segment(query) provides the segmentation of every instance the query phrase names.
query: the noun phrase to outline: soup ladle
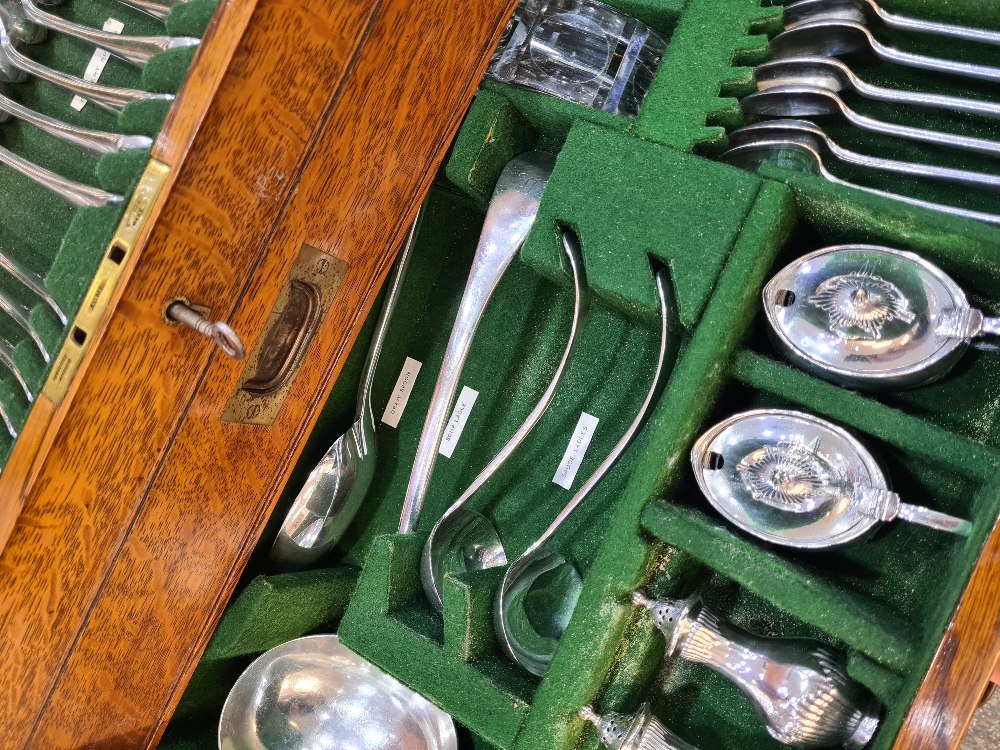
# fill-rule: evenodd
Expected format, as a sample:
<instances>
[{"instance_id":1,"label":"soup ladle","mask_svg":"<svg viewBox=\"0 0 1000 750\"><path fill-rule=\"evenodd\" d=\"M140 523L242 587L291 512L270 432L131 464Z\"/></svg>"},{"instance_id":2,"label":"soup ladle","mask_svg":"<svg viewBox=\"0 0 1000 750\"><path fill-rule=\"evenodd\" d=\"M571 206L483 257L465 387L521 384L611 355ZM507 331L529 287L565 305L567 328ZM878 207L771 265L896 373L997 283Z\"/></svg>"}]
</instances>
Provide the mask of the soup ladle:
<instances>
[{"instance_id":1,"label":"soup ladle","mask_svg":"<svg viewBox=\"0 0 1000 750\"><path fill-rule=\"evenodd\" d=\"M2 18L0 18L0 79L12 83L20 82L30 75L64 89L85 99L117 116L121 114L129 103L148 101L173 101L174 94L148 92L140 90L107 86L89 82L71 75L49 68L20 53L8 32Z\"/></svg>"},{"instance_id":2,"label":"soup ladle","mask_svg":"<svg viewBox=\"0 0 1000 750\"><path fill-rule=\"evenodd\" d=\"M882 87L867 82L859 77L841 60L829 57L801 56L775 59L757 66L754 71L758 89L765 90L775 87L792 84L818 86L836 93L851 92L872 100L939 109L1000 119L1000 103L984 101L975 99Z\"/></svg>"},{"instance_id":3,"label":"soup ladle","mask_svg":"<svg viewBox=\"0 0 1000 750\"><path fill-rule=\"evenodd\" d=\"M800 142L787 140L762 140L730 149L719 157L724 161L750 171L756 171L766 164L770 164L804 174L822 178L831 183L881 197L899 201L907 204L958 217L971 219L994 225L1000 225L1000 216L921 200L855 184L836 177L825 166L818 151Z\"/></svg>"},{"instance_id":4,"label":"soup ladle","mask_svg":"<svg viewBox=\"0 0 1000 750\"><path fill-rule=\"evenodd\" d=\"M817 55L834 57L859 52L870 52L884 61L904 66L987 81L1000 82L1000 68L962 62L903 51L880 43L865 25L857 22L834 19L827 20L819 19L788 29L774 37L770 43L773 56L777 58Z\"/></svg>"},{"instance_id":5,"label":"soup ladle","mask_svg":"<svg viewBox=\"0 0 1000 750\"><path fill-rule=\"evenodd\" d=\"M57 32L107 51L113 55L139 68L145 67L153 56L172 49L191 47L199 44L201 40L192 37L152 36L138 36L122 35L93 28L68 21L59 16L42 10L31 0L20 0L24 15L31 22L41 27ZM19 0L4 0L8 7Z\"/></svg>"},{"instance_id":6,"label":"soup ladle","mask_svg":"<svg viewBox=\"0 0 1000 750\"><path fill-rule=\"evenodd\" d=\"M447 346L419 440L401 514L399 533L409 533L416 527L424 502L459 380L476 332L494 291L527 237L536 217L540 201L554 164L553 156L541 152L528 152L512 159L501 172L488 209L469 275Z\"/></svg>"},{"instance_id":7,"label":"soup ladle","mask_svg":"<svg viewBox=\"0 0 1000 750\"><path fill-rule=\"evenodd\" d=\"M403 285L421 215L417 214L403 248L378 320L365 365L358 394L355 420L347 431L336 439L310 474L286 515L270 553L271 560L288 569L303 568L322 558L340 539L357 513L372 483L377 462L377 442L374 415L371 402L371 391L382 346Z\"/></svg>"},{"instance_id":8,"label":"soup ladle","mask_svg":"<svg viewBox=\"0 0 1000 750\"><path fill-rule=\"evenodd\" d=\"M0 146L0 162L52 192L75 207L100 207L116 205L123 202L124 198L97 188L65 178L26 159Z\"/></svg>"},{"instance_id":9,"label":"soup ladle","mask_svg":"<svg viewBox=\"0 0 1000 750\"><path fill-rule=\"evenodd\" d=\"M880 22L887 27L903 31L923 33L988 44L1000 45L1000 31L995 31L931 21L915 18L886 11L873 0L799 0L784 8L784 21L786 28L792 28L820 17L845 18L863 23Z\"/></svg>"},{"instance_id":10,"label":"soup ladle","mask_svg":"<svg viewBox=\"0 0 1000 750\"><path fill-rule=\"evenodd\" d=\"M729 136L729 144L734 147L762 140L782 140L799 142L825 157L832 157L844 163L884 172L909 175L928 179L965 185L970 187L1000 190L1000 175L948 168L913 162L906 162L865 155L841 147L818 126L811 122L797 119L764 120L732 132Z\"/></svg>"},{"instance_id":11,"label":"soup ladle","mask_svg":"<svg viewBox=\"0 0 1000 750\"><path fill-rule=\"evenodd\" d=\"M850 108L838 94L825 88L799 84L770 87L748 95L740 101L743 112L760 116L794 118L833 115L840 115L849 123L862 130L908 140L993 156L1000 156L1000 142L995 141L890 123L863 115Z\"/></svg>"},{"instance_id":12,"label":"soup ladle","mask_svg":"<svg viewBox=\"0 0 1000 750\"><path fill-rule=\"evenodd\" d=\"M572 274L574 289L574 308L570 334L566 348L549 385L532 411L510 439L463 493L445 512L432 529L423 549L421 564L421 579L427 599L439 612L443 610L441 580L446 572L465 572L503 566L508 562L503 544L495 527L483 515L465 507L468 501L500 468L535 427L551 405L582 332L592 297L586 282L583 258L577 235L567 227L561 227L562 241Z\"/></svg>"},{"instance_id":13,"label":"soup ladle","mask_svg":"<svg viewBox=\"0 0 1000 750\"><path fill-rule=\"evenodd\" d=\"M660 309L660 345L657 362L650 389L634 420L609 454L575 494L545 531L507 569L497 594L494 616L496 630L503 648L513 661L532 674L540 676L546 672L574 610L582 589L582 579L573 564L557 552L549 548L549 543L561 526L613 467L639 434L666 383L677 348L674 341L679 334L676 310L667 269L659 267L654 274Z\"/></svg>"}]
</instances>

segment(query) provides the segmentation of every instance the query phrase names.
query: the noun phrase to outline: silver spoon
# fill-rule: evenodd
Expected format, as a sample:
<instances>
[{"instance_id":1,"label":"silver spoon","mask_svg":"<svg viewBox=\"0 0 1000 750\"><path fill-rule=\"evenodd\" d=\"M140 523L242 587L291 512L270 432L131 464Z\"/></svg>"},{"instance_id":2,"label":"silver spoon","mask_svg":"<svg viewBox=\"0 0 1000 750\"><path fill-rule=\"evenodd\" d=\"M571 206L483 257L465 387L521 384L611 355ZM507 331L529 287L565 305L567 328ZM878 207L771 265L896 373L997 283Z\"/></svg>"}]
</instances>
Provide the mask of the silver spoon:
<instances>
[{"instance_id":1,"label":"silver spoon","mask_svg":"<svg viewBox=\"0 0 1000 750\"><path fill-rule=\"evenodd\" d=\"M371 390L379 358L392 315L401 292L420 218L418 213L399 256L397 267L382 308L370 346L359 389L355 420L347 431L336 439L309 475L286 515L270 553L271 560L284 569L303 569L326 555L340 539L359 509L372 483L377 462L377 446L374 415L371 402Z\"/></svg>"},{"instance_id":2,"label":"silver spoon","mask_svg":"<svg viewBox=\"0 0 1000 750\"><path fill-rule=\"evenodd\" d=\"M22 389L29 403L34 402L34 396L23 374L14 359L14 345L6 339L0 336L0 361L12 374Z\"/></svg>"},{"instance_id":3,"label":"silver spoon","mask_svg":"<svg viewBox=\"0 0 1000 750\"><path fill-rule=\"evenodd\" d=\"M0 290L0 310L10 318L22 329L26 332L35 344L44 362L50 363L50 355L42 339L32 326L30 322L30 311L27 307L11 298L4 292Z\"/></svg>"},{"instance_id":4,"label":"silver spoon","mask_svg":"<svg viewBox=\"0 0 1000 750\"><path fill-rule=\"evenodd\" d=\"M97 188L67 179L28 160L0 146L0 164L6 165L59 196L72 205L78 207L100 207L121 204L125 198Z\"/></svg>"},{"instance_id":5,"label":"silver spoon","mask_svg":"<svg viewBox=\"0 0 1000 750\"><path fill-rule=\"evenodd\" d=\"M579 711L580 717L589 722L596 728L603 746L611 750L698 750L696 748L675 735L662 724L652 713L651 708L647 702L635 713L631 715L612 713L598 715L589 705Z\"/></svg>"},{"instance_id":6,"label":"silver spoon","mask_svg":"<svg viewBox=\"0 0 1000 750\"><path fill-rule=\"evenodd\" d=\"M869 156L849 150L838 145L818 126L811 122L795 119L779 119L759 122L734 131L729 136L729 144L734 147L761 141L783 140L800 142L823 156L830 156L842 162L879 171L908 175L985 189L1000 190L1000 175L948 168L913 162L906 162Z\"/></svg>"},{"instance_id":7,"label":"silver spoon","mask_svg":"<svg viewBox=\"0 0 1000 750\"><path fill-rule=\"evenodd\" d=\"M0 18L0 80L15 83L23 81L29 74L35 77L71 92L116 115L120 115L129 103L147 101L173 101L174 95L170 94L147 92L141 90L113 87L87 81L47 67L20 53L8 33L2 18Z\"/></svg>"},{"instance_id":8,"label":"silver spoon","mask_svg":"<svg viewBox=\"0 0 1000 750\"><path fill-rule=\"evenodd\" d=\"M874 458L849 432L811 414L783 409L758 409L737 414L708 429L695 443L691 451L691 465L700 489L712 506L731 523L759 538L775 544L803 549L817 549L844 545L868 538L883 523L898 519L967 537L973 528L969 521L927 508L902 502L898 494L890 490L885 475Z\"/></svg>"},{"instance_id":9,"label":"silver spoon","mask_svg":"<svg viewBox=\"0 0 1000 750\"><path fill-rule=\"evenodd\" d=\"M0 123L11 116L28 123L59 139L77 146L91 154L100 155L130 150L146 149L152 145L152 139L142 135L128 135L90 129L70 124L37 112L20 104L16 101L0 94Z\"/></svg>"},{"instance_id":10,"label":"silver spoon","mask_svg":"<svg viewBox=\"0 0 1000 750\"><path fill-rule=\"evenodd\" d=\"M763 90L790 84L802 84L821 87L837 93L853 92L872 100L939 109L1000 119L1000 103L984 101L975 99L881 87L862 80L843 62L835 58L808 56L775 59L755 67L755 76L758 89Z\"/></svg>"},{"instance_id":11,"label":"silver spoon","mask_svg":"<svg viewBox=\"0 0 1000 750\"><path fill-rule=\"evenodd\" d=\"M37 296L44 301L64 327L68 321L66 314L58 303L45 286L44 280L36 273L28 269L12 258L0 252L0 268L5 270Z\"/></svg>"},{"instance_id":12,"label":"silver spoon","mask_svg":"<svg viewBox=\"0 0 1000 750\"><path fill-rule=\"evenodd\" d=\"M849 123L863 130L908 140L993 156L1000 156L1000 142L895 124L879 120L860 114L848 107L838 94L824 88L798 84L773 87L752 93L740 100L743 112L760 116L795 118L839 114Z\"/></svg>"},{"instance_id":13,"label":"silver spoon","mask_svg":"<svg viewBox=\"0 0 1000 750\"><path fill-rule=\"evenodd\" d=\"M195 46L201 43L199 39L191 37L151 36L133 36L111 33L68 21L59 16L42 10L30 0L21 0L21 6L27 19L40 26L79 40L104 50L140 68L145 67L154 56L168 50ZM4 0L9 4L18 0Z\"/></svg>"},{"instance_id":14,"label":"silver spoon","mask_svg":"<svg viewBox=\"0 0 1000 750\"><path fill-rule=\"evenodd\" d=\"M909 67L989 81L1000 82L1000 68L986 66L911 53L884 45L875 38L863 23L832 19L828 20L815 20L785 31L771 39L771 49L774 57L779 58L814 55L823 56L838 56L868 50L884 61Z\"/></svg>"},{"instance_id":15,"label":"silver spoon","mask_svg":"<svg viewBox=\"0 0 1000 750\"><path fill-rule=\"evenodd\" d=\"M558 553L548 548L548 543L566 520L613 467L639 434L668 379L672 361L678 351L673 340L679 335L675 308L668 271L661 267L654 273L660 307L660 326L661 340L656 368L650 389L634 420L610 453L560 512L550 526L507 569L497 594L494 616L496 630L503 648L513 661L532 674L540 676L545 673L554 655L560 639L568 624L582 590L582 579L573 565ZM532 591L545 587L545 596L533 596ZM544 599L547 611L539 611L536 604Z\"/></svg>"},{"instance_id":16,"label":"silver spoon","mask_svg":"<svg viewBox=\"0 0 1000 750\"><path fill-rule=\"evenodd\" d=\"M11 438L16 440L18 436L18 431L15 427L9 415L8 415L6 407L0 402L0 419L3 422L6 429Z\"/></svg>"},{"instance_id":17,"label":"silver spoon","mask_svg":"<svg viewBox=\"0 0 1000 750\"><path fill-rule=\"evenodd\" d=\"M987 44L1000 45L1000 31L996 31L929 21L888 12L871 0L800 0L785 7L783 17L786 28L792 28L820 16L827 17L849 18L863 22L879 21L889 27L904 31L931 34Z\"/></svg>"},{"instance_id":18,"label":"silver spoon","mask_svg":"<svg viewBox=\"0 0 1000 750\"><path fill-rule=\"evenodd\" d=\"M459 309L445 353L418 445L404 501L399 528L400 533L409 533L416 527L426 494L461 373L475 334L493 292L524 242L536 217L541 197L555 161L550 155L540 152L530 152L514 158L502 171L491 200Z\"/></svg>"},{"instance_id":19,"label":"silver spoon","mask_svg":"<svg viewBox=\"0 0 1000 750\"><path fill-rule=\"evenodd\" d=\"M503 544L495 527L481 514L464 507L468 501L500 468L534 428L551 405L582 332L591 301L590 291L586 282L584 264L578 238L568 227L562 227L562 240L573 278L574 292L574 312L567 346L548 387L532 411L510 439L434 526L425 544L421 560L421 579L427 599L439 612L443 610L441 580L446 572L464 572L503 566L508 562Z\"/></svg>"},{"instance_id":20,"label":"silver spoon","mask_svg":"<svg viewBox=\"0 0 1000 750\"><path fill-rule=\"evenodd\" d=\"M719 157L724 161L750 171L756 171L765 164L771 164L798 172L822 178L834 184L938 212L979 221L994 225L1000 225L1000 216L921 200L851 183L835 176L826 169L821 156L816 150L798 142L774 140L760 141L731 149Z\"/></svg>"},{"instance_id":21,"label":"silver spoon","mask_svg":"<svg viewBox=\"0 0 1000 750\"><path fill-rule=\"evenodd\" d=\"M139 11L159 20L165 20L166 18L174 8L187 2L189 0L118 0L121 4ZM62 2L42 2L41 5L60 5Z\"/></svg>"}]
</instances>

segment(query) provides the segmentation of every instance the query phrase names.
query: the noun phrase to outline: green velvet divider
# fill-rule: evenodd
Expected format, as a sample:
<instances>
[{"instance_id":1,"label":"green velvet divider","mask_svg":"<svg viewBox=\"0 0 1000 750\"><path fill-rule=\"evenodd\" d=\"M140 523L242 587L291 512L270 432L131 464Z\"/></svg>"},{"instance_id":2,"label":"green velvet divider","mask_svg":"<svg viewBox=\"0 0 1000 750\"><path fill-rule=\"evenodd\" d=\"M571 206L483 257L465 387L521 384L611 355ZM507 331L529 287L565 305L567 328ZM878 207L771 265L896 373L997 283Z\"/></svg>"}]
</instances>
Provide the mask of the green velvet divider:
<instances>
[{"instance_id":1,"label":"green velvet divider","mask_svg":"<svg viewBox=\"0 0 1000 750\"><path fill-rule=\"evenodd\" d=\"M36 274L71 321L124 210L124 206L77 209L25 177L6 167L0 169L0 194L4 207L0 237L0 252ZM128 199L149 159L148 149L96 157L13 118L0 125L0 145L66 178L105 189ZM170 103L130 104L120 119L89 103L79 111L70 106L71 93L31 77L21 83L3 84L3 94L32 109L71 124L112 132L157 135ZM145 72L111 57L100 80L101 84L167 92L177 91L190 63L194 48L155 55ZM112 0L82 0L46 10L80 24L100 29L107 18L116 18L125 24L124 34L146 35L167 33L163 23ZM58 353L66 332L54 313L31 292L3 271L0 283L5 294L30 312L30 320L52 360ZM50 33L44 41L25 48L26 55L49 67L80 77L94 51L93 46L59 33ZM50 368L26 332L2 315L0 335L14 346L13 359L33 392L38 394ZM169 33L200 36L209 21L215 6L214 0L194 0L188 8L175 10L168 19ZM0 407L19 430L29 414L30 404L11 373L0 366ZM0 427L0 468L14 442Z\"/></svg>"}]
</instances>

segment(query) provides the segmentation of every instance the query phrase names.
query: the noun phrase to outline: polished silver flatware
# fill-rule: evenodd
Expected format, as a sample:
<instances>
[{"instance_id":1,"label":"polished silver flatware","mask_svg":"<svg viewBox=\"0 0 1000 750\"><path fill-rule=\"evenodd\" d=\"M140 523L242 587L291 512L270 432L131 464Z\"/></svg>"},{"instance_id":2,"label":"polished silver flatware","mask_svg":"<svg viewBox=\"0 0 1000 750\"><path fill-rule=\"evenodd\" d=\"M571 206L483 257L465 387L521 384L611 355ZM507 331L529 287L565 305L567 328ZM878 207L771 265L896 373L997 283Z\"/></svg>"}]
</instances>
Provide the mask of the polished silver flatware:
<instances>
[{"instance_id":1,"label":"polished silver flatware","mask_svg":"<svg viewBox=\"0 0 1000 750\"><path fill-rule=\"evenodd\" d=\"M840 146L815 123L797 119L780 119L758 122L729 133L729 145L733 147L751 144L761 141L792 141L799 142L817 152L823 157L830 157L843 163L883 172L906 175L982 189L1000 190L1000 175L937 166L915 162L907 162L871 156L855 152Z\"/></svg>"},{"instance_id":2,"label":"polished silver flatware","mask_svg":"<svg viewBox=\"0 0 1000 750\"><path fill-rule=\"evenodd\" d=\"M867 689L849 676L844 656L819 641L804 639L767 638L746 632L723 620L705 606L698 593L686 599L651 600L635 592L633 602L643 608L667 641L666 658L679 658L706 666L726 678L742 691L751 702L772 737L779 742L801 748L828 748L839 746L852 750L861 750L871 742L880 724L879 708L875 699Z\"/></svg>"},{"instance_id":3,"label":"polished silver flatware","mask_svg":"<svg viewBox=\"0 0 1000 750\"><path fill-rule=\"evenodd\" d=\"M675 735L662 724L652 713L650 706L647 702L635 713L630 715L615 713L597 714L589 705L579 712L581 718L591 723L596 729L603 746L611 750L698 750Z\"/></svg>"},{"instance_id":4,"label":"polished silver flatware","mask_svg":"<svg viewBox=\"0 0 1000 750\"><path fill-rule=\"evenodd\" d=\"M218 750L457 750L458 742L453 719L421 696L342 645L336 635L313 635L286 642L258 657L233 684L222 710L218 732Z\"/></svg>"},{"instance_id":5,"label":"polished silver flatware","mask_svg":"<svg viewBox=\"0 0 1000 750\"><path fill-rule=\"evenodd\" d=\"M153 139L142 135L128 135L91 129L73 125L37 112L20 104L16 101L0 94L0 123L11 116L30 124L60 140L70 143L93 155L101 155L131 150L145 149L151 147Z\"/></svg>"},{"instance_id":6,"label":"polished silver flatware","mask_svg":"<svg viewBox=\"0 0 1000 750\"><path fill-rule=\"evenodd\" d=\"M59 16L42 10L31 0L20 0L23 12L29 21L41 27L54 31L104 50L115 56L140 68L145 67L154 56L172 49L185 48L198 45L200 40L193 37L176 37L159 35L145 36L137 36L123 35L96 29L69 21ZM18 0L5 0L9 8Z\"/></svg>"},{"instance_id":7,"label":"polished silver flatware","mask_svg":"<svg viewBox=\"0 0 1000 750\"><path fill-rule=\"evenodd\" d=\"M30 322L30 309L15 300L0 289L0 310L18 325L32 340L45 363L49 363L51 358L45 344Z\"/></svg>"},{"instance_id":8,"label":"polished silver flatware","mask_svg":"<svg viewBox=\"0 0 1000 750\"><path fill-rule=\"evenodd\" d=\"M29 21L18 0L4 0L0 5L0 19L16 45L30 45L39 43L47 38L47 30Z\"/></svg>"},{"instance_id":9,"label":"polished silver flatware","mask_svg":"<svg viewBox=\"0 0 1000 750\"><path fill-rule=\"evenodd\" d=\"M897 124L880 120L858 113L846 104L838 94L825 88L800 84L788 84L755 92L743 98L740 103L743 112L760 116L796 118L831 115L838 115L852 125L862 130L908 140L996 157L1000 157L1000 142L986 139Z\"/></svg>"},{"instance_id":10,"label":"polished silver flatware","mask_svg":"<svg viewBox=\"0 0 1000 750\"><path fill-rule=\"evenodd\" d=\"M7 432L11 438L16 440L18 436L18 431L8 413L6 406L0 402L0 421L2 421Z\"/></svg>"},{"instance_id":11,"label":"polished silver flatware","mask_svg":"<svg viewBox=\"0 0 1000 750\"><path fill-rule=\"evenodd\" d=\"M878 86L867 82L854 73L848 65L839 59L830 57L803 56L781 58L762 63L755 68L755 79L760 90L792 84L818 86L837 93L852 92L871 100L984 116L994 118L1000 118L1000 103L983 100Z\"/></svg>"},{"instance_id":12,"label":"polished silver flatware","mask_svg":"<svg viewBox=\"0 0 1000 750\"><path fill-rule=\"evenodd\" d=\"M299 569L314 563L328 553L342 536L360 508L373 480L377 461L377 442L374 415L371 402L371 392L378 361L389 325L402 288L420 218L419 212L400 253L394 277L390 283L369 349L359 388L355 420L347 431L336 439L310 474L289 510L275 540L270 555L272 561L284 569Z\"/></svg>"},{"instance_id":13,"label":"polished silver flatware","mask_svg":"<svg viewBox=\"0 0 1000 750\"><path fill-rule=\"evenodd\" d=\"M770 164L801 173L822 178L831 183L881 197L953 216L975 220L994 225L1000 225L1000 215L968 210L952 206L925 201L856 184L838 178L827 169L818 151L797 141L768 140L729 149L720 158L724 161L750 171L756 171L766 164Z\"/></svg>"},{"instance_id":14,"label":"polished silver flatware","mask_svg":"<svg viewBox=\"0 0 1000 750\"><path fill-rule=\"evenodd\" d=\"M4 337L0 336L0 363L10 371L21 388L28 402L31 403L34 401L34 395L23 374L20 368L14 360L14 345Z\"/></svg>"},{"instance_id":15,"label":"polished silver flatware","mask_svg":"<svg viewBox=\"0 0 1000 750\"><path fill-rule=\"evenodd\" d=\"M548 386L539 401L510 439L455 502L445 512L432 529L424 546L421 562L421 581L428 600L439 612L443 610L441 583L444 573L457 573L503 566L507 563L506 552L496 528L481 514L466 508L467 503L484 484L493 476L531 432L551 405L581 335L590 305L591 295L586 280L583 257L577 236L569 227L560 227L563 246L572 274L574 290L574 311L566 348Z\"/></svg>"},{"instance_id":16,"label":"polished silver flatware","mask_svg":"<svg viewBox=\"0 0 1000 750\"><path fill-rule=\"evenodd\" d=\"M115 115L120 115L128 104L146 101L173 101L173 94L147 92L135 89L113 87L87 81L47 67L19 52L8 32L5 24L0 17L0 80L16 83L22 81L29 75L57 86L77 95Z\"/></svg>"},{"instance_id":17,"label":"polished silver flatware","mask_svg":"<svg viewBox=\"0 0 1000 750\"><path fill-rule=\"evenodd\" d=\"M4 253L0 253L0 267L16 279L44 302L56 316L60 323L64 326L68 323L67 315L46 287L43 279L37 274Z\"/></svg>"},{"instance_id":18,"label":"polished silver flatware","mask_svg":"<svg viewBox=\"0 0 1000 750\"><path fill-rule=\"evenodd\" d=\"M185 4L189 0L117 0L123 5L132 8L161 21L165 20L175 7ZM54 2L43 1L38 4L49 6L62 4L61 0Z\"/></svg>"},{"instance_id":19,"label":"polished silver flatware","mask_svg":"<svg viewBox=\"0 0 1000 750\"><path fill-rule=\"evenodd\" d=\"M807 22L789 29L774 37L770 43L773 56L777 58L807 56L838 56L860 52L869 52L886 62L931 71L988 81L1000 82L1000 68L917 54L890 47L879 42L865 25L854 21L834 19L825 20L821 19Z\"/></svg>"},{"instance_id":20,"label":"polished silver flatware","mask_svg":"<svg viewBox=\"0 0 1000 750\"><path fill-rule=\"evenodd\" d=\"M919 386L943 377L976 341L995 341L1000 335L1000 318L991 318L970 306L962 289L938 267L911 252L870 245L842 245L817 250L793 261L770 280L763 291L764 309L777 346L790 361L813 374L851 388L882 390Z\"/></svg>"},{"instance_id":21,"label":"polished silver flatware","mask_svg":"<svg viewBox=\"0 0 1000 750\"><path fill-rule=\"evenodd\" d=\"M792 28L819 18L834 17L864 23L879 22L890 28L910 32L922 33L987 44L1000 45L1000 31L991 30L932 21L911 17L887 11L872 0L799 0L784 7L784 21L786 28Z\"/></svg>"},{"instance_id":22,"label":"polished silver flatware","mask_svg":"<svg viewBox=\"0 0 1000 750\"><path fill-rule=\"evenodd\" d=\"M477 329L493 292L524 242L536 217L540 201L554 164L553 156L540 152L530 152L514 158L502 171L491 200L459 309L446 349L417 448L402 511L399 529L400 533L408 533L414 530L419 519L462 370Z\"/></svg>"},{"instance_id":23,"label":"polished silver flatware","mask_svg":"<svg viewBox=\"0 0 1000 750\"><path fill-rule=\"evenodd\" d=\"M863 540L875 532L882 523L898 519L963 536L971 533L971 522L941 512L903 502L898 494L890 490L885 475L871 453L846 430L810 414L783 409L760 409L737 414L713 426L697 440L691 452L691 464L697 483L708 501L726 519L748 533L775 544L803 549L835 547Z\"/></svg>"},{"instance_id":24,"label":"polished silver flatware","mask_svg":"<svg viewBox=\"0 0 1000 750\"><path fill-rule=\"evenodd\" d=\"M30 161L0 146L0 163L20 173L36 183L44 187L72 205L78 207L98 207L116 205L124 202L124 197L65 178Z\"/></svg>"},{"instance_id":25,"label":"polished silver flatware","mask_svg":"<svg viewBox=\"0 0 1000 750\"><path fill-rule=\"evenodd\" d=\"M532 674L540 676L546 672L574 610L582 590L582 578L572 563L550 547L549 543L562 525L610 471L639 434L664 388L677 352L676 340L681 335L668 270L660 266L654 276L660 310L660 345L656 367L649 390L634 420L606 458L583 484L550 525L507 569L497 594L494 615L496 630L504 650L513 661Z\"/></svg>"}]
</instances>

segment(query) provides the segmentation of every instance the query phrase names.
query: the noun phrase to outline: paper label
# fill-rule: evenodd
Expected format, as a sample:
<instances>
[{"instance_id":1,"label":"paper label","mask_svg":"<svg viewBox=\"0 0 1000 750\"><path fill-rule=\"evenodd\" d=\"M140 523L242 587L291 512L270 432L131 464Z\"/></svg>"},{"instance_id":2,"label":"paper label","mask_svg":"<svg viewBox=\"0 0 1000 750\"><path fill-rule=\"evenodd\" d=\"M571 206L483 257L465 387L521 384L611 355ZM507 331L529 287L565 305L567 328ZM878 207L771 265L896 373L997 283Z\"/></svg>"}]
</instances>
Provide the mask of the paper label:
<instances>
[{"instance_id":1,"label":"paper label","mask_svg":"<svg viewBox=\"0 0 1000 750\"><path fill-rule=\"evenodd\" d=\"M388 402L381 418L381 422L395 428L397 427L410 397L417 376L423 364L415 359L407 357L393 389Z\"/></svg>"},{"instance_id":2,"label":"paper label","mask_svg":"<svg viewBox=\"0 0 1000 750\"><path fill-rule=\"evenodd\" d=\"M565 452L552 481L568 491L571 487L599 422L598 418L584 411L580 417Z\"/></svg>"},{"instance_id":3,"label":"paper label","mask_svg":"<svg viewBox=\"0 0 1000 750\"><path fill-rule=\"evenodd\" d=\"M447 426L440 446L439 453L447 458L451 457L460 438L479 393L474 389L464 386L459 396Z\"/></svg>"},{"instance_id":4,"label":"paper label","mask_svg":"<svg viewBox=\"0 0 1000 750\"><path fill-rule=\"evenodd\" d=\"M91 58L83 75L84 80L93 83L98 81L110 57L110 53L102 49L96 49ZM124 23L110 17L103 25L103 30L117 34L121 34L124 28ZM70 103L72 108L80 112L86 104L87 100L75 94Z\"/></svg>"}]
</instances>

